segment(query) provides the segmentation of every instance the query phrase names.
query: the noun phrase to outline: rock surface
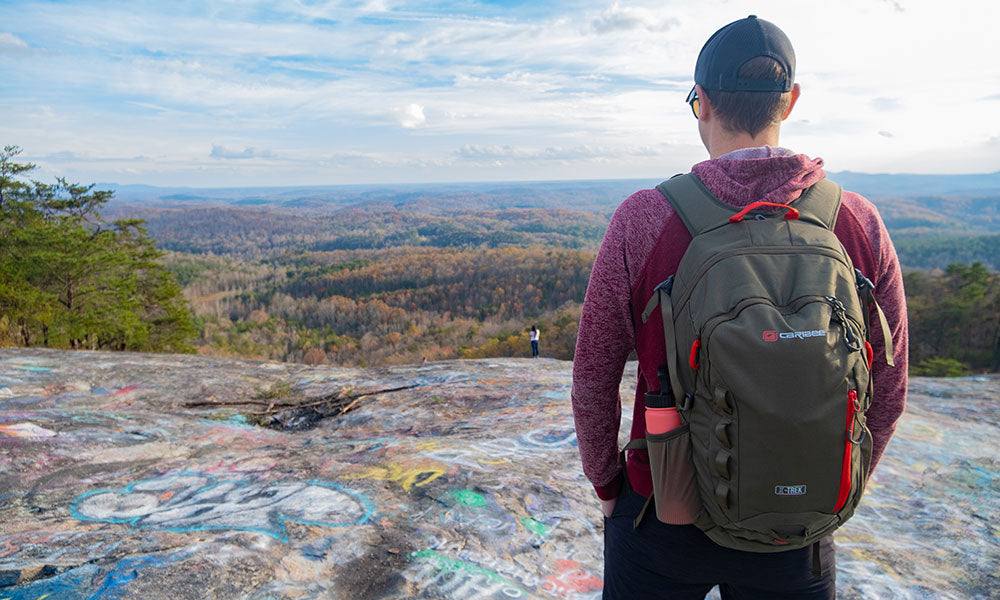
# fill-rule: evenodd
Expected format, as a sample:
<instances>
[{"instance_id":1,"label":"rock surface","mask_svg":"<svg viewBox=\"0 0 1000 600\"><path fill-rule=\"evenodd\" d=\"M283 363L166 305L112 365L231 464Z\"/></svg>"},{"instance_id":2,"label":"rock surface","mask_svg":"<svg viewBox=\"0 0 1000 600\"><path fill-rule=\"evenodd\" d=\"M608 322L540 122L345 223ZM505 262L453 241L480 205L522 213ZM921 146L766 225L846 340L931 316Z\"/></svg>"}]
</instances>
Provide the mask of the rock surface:
<instances>
[{"instance_id":1,"label":"rock surface","mask_svg":"<svg viewBox=\"0 0 1000 600\"><path fill-rule=\"evenodd\" d=\"M599 598L602 581L602 528L597 499L580 471L569 398L571 364L553 360L505 359L448 362L365 370L201 357L10 349L0 351L0 599L166 598L352 598ZM993 376L952 380L914 379L908 409L856 517L837 533L839 598L990 598L1000 596L998 520L1000 512L1000 378ZM321 398L350 388L359 393L409 386L413 388L363 397L356 409L304 431L278 431L249 424L244 414L262 409L260 405L224 406L235 401ZM190 402L215 402L220 407L186 408ZM634 379L625 377L622 396L629 398ZM631 416L624 408L623 436Z\"/></svg>"}]
</instances>

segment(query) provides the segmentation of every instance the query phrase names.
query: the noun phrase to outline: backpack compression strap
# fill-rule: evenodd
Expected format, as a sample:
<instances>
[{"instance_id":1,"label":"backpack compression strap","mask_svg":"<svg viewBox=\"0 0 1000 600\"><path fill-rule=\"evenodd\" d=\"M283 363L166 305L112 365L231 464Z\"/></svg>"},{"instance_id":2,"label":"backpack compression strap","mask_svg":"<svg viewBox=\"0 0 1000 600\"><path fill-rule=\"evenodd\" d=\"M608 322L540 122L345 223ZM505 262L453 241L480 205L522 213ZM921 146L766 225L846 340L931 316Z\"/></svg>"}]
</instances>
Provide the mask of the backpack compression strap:
<instances>
[{"instance_id":1,"label":"backpack compression strap","mask_svg":"<svg viewBox=\"0 0 1000 600\"><path fill-rule=\"evenodd\" d=\"M863 313L865 322L865 329L870 335L869 311L871 306L874 306L880 325L883 337L885 352L885 361L890 366L896 366L892 355L894 354L892 333L884 313L874 297L874 284L867 278L863 275L859 269L855 269L857 285L864 307Z\"/></svg>"},{"instance_id":2,"label":"backpack compression strap","mask_svg":"<svg viewBox=\"0 0 1000 600\"><path fill-rule=\"evenodd\" d=\"M691 173L676 175L655 187L670 203L693 237L699 234L727 224L729 220L739 209L723 203L708 190L698 177ZM799 212L799 220L807 220L833 231L841 204L842 188L837 184L824 178L807 189L792 203Z\"/></svg>"},{"instance_id":3,"label":"backpack compression strap","mask_svg":"<svg viewBox=\"0 0 1000 600\"><path fill-rule=\"evenodd\" d=\"M629 442L619 453L619 461L625 484L629 489L633 489L628 474L626 462L626 452L632 450L645 450L649 447L646 438L637 438ZM645 516L649 507L654 501L654 495L652 489L650 493L638 515L633 521L633 528L637 529Z\"/></svg>"},{"instance_id":4,"label":"backpack compression strap","mask_svg":"<svg viewBox=\"0 0 1000 600\"><path fill-rule=\"evenodd\" d=\"M672 300L670 295L674 278L672 274L669 278L656 287L654 293L648 302L641 316L643 324L647 322L655 308L659 306L661 310L662 322L664 333L667 368L672 392L677 406L681 407L685 406L684 394L677 371L677 353L676 349Z\"/></svg>"}]
</instances>

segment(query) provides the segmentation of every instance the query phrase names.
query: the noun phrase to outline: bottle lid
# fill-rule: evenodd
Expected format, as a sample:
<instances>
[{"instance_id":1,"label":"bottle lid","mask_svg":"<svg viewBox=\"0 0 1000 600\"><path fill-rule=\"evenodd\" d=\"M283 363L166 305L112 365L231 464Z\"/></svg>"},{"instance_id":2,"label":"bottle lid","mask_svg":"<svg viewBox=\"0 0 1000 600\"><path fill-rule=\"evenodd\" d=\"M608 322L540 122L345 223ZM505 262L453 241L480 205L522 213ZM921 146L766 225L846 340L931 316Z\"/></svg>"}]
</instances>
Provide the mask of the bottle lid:
<instances>
[{"instance_id":1,"label":"bottle lid","mask_svg":"<svg viewBox=\"0 0 1000 600\"><path fill-rule=\"evenodd\" d=\"M667 408L676 406L675 399L671 393L664 394L659 391L645 393L645 405L649 408Z\"/></svg>"}]
</instances>

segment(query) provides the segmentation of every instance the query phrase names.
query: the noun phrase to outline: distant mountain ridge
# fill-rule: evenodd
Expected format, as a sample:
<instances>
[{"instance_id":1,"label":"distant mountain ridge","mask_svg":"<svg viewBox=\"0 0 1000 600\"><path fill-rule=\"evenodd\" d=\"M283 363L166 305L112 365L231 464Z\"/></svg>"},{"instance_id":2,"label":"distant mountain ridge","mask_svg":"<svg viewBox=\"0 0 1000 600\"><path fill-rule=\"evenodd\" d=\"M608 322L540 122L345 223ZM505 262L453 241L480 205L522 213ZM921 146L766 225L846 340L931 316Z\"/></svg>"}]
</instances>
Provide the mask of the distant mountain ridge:
<instances>
[{"instance_id":1,"label":"distant mountain ridge","mask_svg":"<svg viewBox=\"0 0 1000 600\"><path fill-rule=\"evenodd\" d=\"M615 209L635 190L654 187L660 179L595 180L363 185L197 188L99 184L117 193L108 207L109 216L146 219L147 228L164 249L188 252L237 253L247 257L302 250L318 251L386 248L399 246L486 247L539 245L570 248L596 248ZM952 262L981 262L1000 270L1000 173L960 175L871 174L847 172L831 173L829 178L875 202L906 266L925 269L943 268Z\"/></svg>"},{"instance_id":2,"label":"distant mountain ridge","mask_svg":"<svg viewBox=\"0 0 1000 600\"><path fill-rule=\"evenodd\" d=\"M984 174L934 175L910 174L873 174L844 171L835 173L828 173L828 177L846 188L866 196L880 197L894 195L935 195L939 194L954 195L1000 195L1000 171Z\"/></svg>"},{"instance_id":3,"label":"distant mountain ridge","mask_svg":"<svg viewBox=\"0 0 1000 600\"><path fill-rule=\"evenodd\" d=\"M429 201L446 208L450 204L459 209L566 208L596 212L612 212L622 200L636 190L654 187L662 178L644 179L544 181L396 184L203 188L183 187L164 187L102 183L96 187L115 191L117 202L160 205L205 204L257 205L290 208L334 209L346 206L366 205L372 202L388 202L397 208L425 204ZM829 173L829 177L848 189L874 199L886 197L951 195L1000 198L1000 171L986 174L936 175L908 174L873 174L845 171Z\"/></svg>"},{"instance_id":4,"label":"distant mountain ridge","mask_svg":"<svg viewBox=\"0 0 1000 600\"><path fill-rule=\"evenodd\" d=\"M418 184L392 184L226 188L204 188L160 187L141 185L98 184L97 188L115 191L115 204L170 206L197 204L208 205L265 206L270 208L303 209L326 213L343 208L387 204L395 208L405 208L457 210L540 208L569 208L597 213L612 212L623 199L636 190L655 186L660 180L600 180Z\"/></svg>"}]
</instances>

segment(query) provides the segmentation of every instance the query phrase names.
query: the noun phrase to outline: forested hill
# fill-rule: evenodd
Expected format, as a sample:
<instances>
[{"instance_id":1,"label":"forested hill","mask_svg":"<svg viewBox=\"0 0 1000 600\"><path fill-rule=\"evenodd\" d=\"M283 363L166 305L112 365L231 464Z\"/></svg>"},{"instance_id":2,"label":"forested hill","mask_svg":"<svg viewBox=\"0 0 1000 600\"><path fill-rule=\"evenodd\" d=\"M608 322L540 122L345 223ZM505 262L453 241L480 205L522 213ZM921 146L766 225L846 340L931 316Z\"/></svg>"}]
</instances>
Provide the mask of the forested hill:
<instances>
[{"instance_id":1,"label":"forested hill","mask_svg":"<svg viewBox=\"0 0 1000 600\"><path fill-rule=\"evenodd\" d=\"M611 213L621 200L636 190L655 186L661 180L651 179L460 183L258 187L236 188L178 188L137 185L98 184L99 188L115 191L114 205L202 206L209 205L261 206L315 212L331 212L347 207L386 206L436 213L458 210L551 209L569 208L599 214Z\"/></svg>"},{"instance_id":2,"label":"forested hill","mask_svg":"<svg viewBox=\"0 0 1000 600\"><path fill-rule=\"evenodd\" d=\"M36 166L15 161L21 149L6 145L0 155L0 279L0 345L157 351L196 351L206 354L349 366L390 365L452 359L527 355L529 327L542 330L541 356L572 360L590 271L611 215L628 193L655 185L657 180L215 189L120 187L37 182L26 175ZM903 264L911 335L911 373L941 376L1000 369L1000 174L969 176L878 176L843 173L833 177L871 197L884 217Z\"/></svg>"},{"instance_id":3,"label":"forested hill","mask_svg":"<svg viewBox=\"0 0 1000 600\"><path fill-rule=\"evenodd\" d=\"M97 188L115 191L116 202L127 204L224 204L332 208L362 204L370 201L387 202L395 206L460 203L468 209L543 208L571 208L593 212L613 210L622 199L637 189L653 187L673 173L665 173L663 177L652 177L647 179L456 183L311 186L294 186L219 188L164 187L99 183ZM1000 197L1000 173L960 175L869 174L845 171L828 173L828 177L846 188L871 198L896 197L949 196Z\"/></svg>"},{"instance_id":4,"label":"forested hill","mask_svg":"<svg viewBox=\"0 0 1000 600\"><path fill-rule=\"evenodd\" d=\"M634 190L654 186L659 180L643 180L209 189L74 185L60 179L52 186L25 177L35 165L16 163L19 148L9 145L0 156L0 222L8 233L0 250L6 281L1 287L0 344L140 350L189 349L208 354L358 366L415 363L445 359L527 355L529 327L542 330L542 357L573 358L579 319L594 258L612 212ZM832 177L870 196L884 216L907 272L912 364L918 374L951 374L1000 368L1000 174L976 176L878 176L843 173Z\"/></svg>"},{"instance_id":5,"label":"forested hill","mask_svg":"<svg viewBox=\"0 0 1000 600\"><path fill-rule=\"evenodd\" d=\"M160 248L175 252L166 258L167 267L177 275L198 318L200 351L208 353L352 365L389 364L460 357L517 356L528 352L527 330L533 323L543 329L542 355L572 358L579 315L594 257L613 211L631 192L657 184L648 180L219 189L173 189L121 186L109 208L113 215L142 218ZM830 177L874 200L885 219L909 278L913 363L934 374L998 367L995 300L1000 292L1000 174L965 176L871 175L835 172ZM971 267L979 261L987 270Z\"/></svg>"},{"instance_id":6,"label":"forested hill","mask_svg":"<svg viewBox=\"0 0 1000 600\"><path fill-rule=\"evenodd\" d=\"M614 208L631 192L656 185L657 179L639 180L442 184L204 189L109 185L117 194L108 206L111 214L146 219L149 231L164 249L186 252L234 255L246 258L263 258L291 251L374 249L404 246L455 247L459 248L539 245L566 248L596 248ZM983 262L995 269L1000 268L1000 173L977 175L876 175L845 172L831 174L831 178L867 196L876 204L896 242L904 266L912 268L943 268L953 262Z\"/></svg>"}]
</instances>

